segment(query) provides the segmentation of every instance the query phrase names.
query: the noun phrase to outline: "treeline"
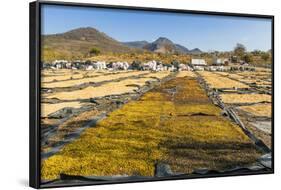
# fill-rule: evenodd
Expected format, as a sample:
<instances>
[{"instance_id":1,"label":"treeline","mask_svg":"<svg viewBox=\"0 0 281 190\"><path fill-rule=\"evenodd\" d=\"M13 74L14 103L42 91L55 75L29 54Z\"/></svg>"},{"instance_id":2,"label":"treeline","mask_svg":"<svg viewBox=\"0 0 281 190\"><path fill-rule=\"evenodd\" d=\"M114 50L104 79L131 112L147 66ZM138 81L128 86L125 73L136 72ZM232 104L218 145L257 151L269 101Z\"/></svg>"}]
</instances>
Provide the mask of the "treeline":
<instances>
[{"instance_id":1,"label":"treeline","mask_svg":"<svg viewBox=\"0 0 281 190\"><path fill-rule=\"evenodd\" d=\"M271 56L272 58L271 52L270 50L266 52L267 51L255 50L249 52L243 44L237 43L237 44L234 48L233 52L234 56L237 56L237 60L241 60L251 64L257 65L266 64L271 64Z\"/></svg>"}]
</instances>

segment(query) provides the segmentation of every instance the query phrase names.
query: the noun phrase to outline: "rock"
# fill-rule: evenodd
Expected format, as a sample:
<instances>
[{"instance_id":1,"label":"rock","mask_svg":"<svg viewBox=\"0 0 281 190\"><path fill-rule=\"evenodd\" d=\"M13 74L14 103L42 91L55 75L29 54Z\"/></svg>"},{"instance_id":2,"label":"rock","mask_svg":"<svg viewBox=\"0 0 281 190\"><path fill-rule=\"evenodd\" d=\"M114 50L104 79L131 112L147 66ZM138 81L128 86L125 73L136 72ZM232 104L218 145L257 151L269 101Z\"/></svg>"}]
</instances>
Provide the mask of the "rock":
<instances>
[{"instance_id":1,"label":"rock","mask_svg":"<svg viewBox=\"0 0 281 190\"><path fill-rule=\"evenodd\" d=\"M268 168L272 168L272 158L271 153L267 153L269 154L262 155L258 160L262 165Z\"/></svg>"},{"instance_id":2,"label":"rock","mask_svg":"<svg viewBox=\"0 0 281 190\"><path fill-rule=\"evenodd\" d=\"M173 171L172 173L170 166L169 165L160 163L161 164L156 164L156 168L155 175L157 177L164 177L173 175Z\"/></svg>"}]
</instances>

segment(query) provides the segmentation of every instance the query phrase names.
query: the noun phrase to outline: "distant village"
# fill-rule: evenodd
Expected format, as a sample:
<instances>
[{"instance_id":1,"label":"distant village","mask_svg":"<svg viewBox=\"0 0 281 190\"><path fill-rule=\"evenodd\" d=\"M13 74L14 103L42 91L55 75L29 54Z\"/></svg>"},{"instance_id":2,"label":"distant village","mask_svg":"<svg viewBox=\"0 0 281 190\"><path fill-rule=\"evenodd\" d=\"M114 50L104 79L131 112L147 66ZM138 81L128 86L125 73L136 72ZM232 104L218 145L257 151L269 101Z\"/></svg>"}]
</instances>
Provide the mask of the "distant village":
<instances>
[{"instance_id":1,"label":"distant village","mask_svg":"<svg viewBox=\"0 0 281 190\"><path fill-rule=\"evenodd\" d=\"M42 63L43 69L61 69L84 70L107 70L111 71L120 70L148 70L157 72L160 71L169 71L173 72L178 71L204 71L202 70L211 71L225 71L238 70L242 71L246 70L250 70L254 71L255 69L247 63L243 61L236 61L234 56L228 59L215 58L211 64L207 64L206 59L191 59L189 63L181 63L177 61L173 61L169 64L160 62L154 60L146 62L134 61L130 64L127 62L114 62L96 61L92 61L86 60L88 61L77 60L73 61L61 60L56 60L50 63Z\"/></svg>"}]
</instances>

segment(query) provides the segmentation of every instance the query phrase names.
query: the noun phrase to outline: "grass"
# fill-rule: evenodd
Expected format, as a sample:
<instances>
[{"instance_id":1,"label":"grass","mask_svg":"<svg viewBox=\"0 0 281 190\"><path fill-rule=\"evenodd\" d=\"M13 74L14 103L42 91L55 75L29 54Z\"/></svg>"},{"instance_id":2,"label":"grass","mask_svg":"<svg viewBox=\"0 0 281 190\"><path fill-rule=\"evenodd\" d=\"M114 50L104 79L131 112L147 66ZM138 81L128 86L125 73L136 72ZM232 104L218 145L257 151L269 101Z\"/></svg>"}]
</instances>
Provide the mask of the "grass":
<instances>
[{"instance_id":1,"label":"grass","mask_svg":"<svg viewBox=\"0 0 281 190\"><path fill-rule=\"evenodd\" d=\"M129 175L154 176L155 172L155 163L165 163L169 164L174 172L191 173L194 169L205 168L217 170L232 168L238 166L242 166L253 163L260 154L248 138L239 127L228 120L221 115L221 110L210 102L204 91L200 87L195 79L188 77L179 77L165 83L142 96L139 101L133 101L125 105L121 108L109 114L107 118L99 122L96 126L86 129L80 138L65 146L61 151L42 162L42 179L48 180L58 178L61 173L74 175L95 176Z\"/></svg>"}]
</instances>

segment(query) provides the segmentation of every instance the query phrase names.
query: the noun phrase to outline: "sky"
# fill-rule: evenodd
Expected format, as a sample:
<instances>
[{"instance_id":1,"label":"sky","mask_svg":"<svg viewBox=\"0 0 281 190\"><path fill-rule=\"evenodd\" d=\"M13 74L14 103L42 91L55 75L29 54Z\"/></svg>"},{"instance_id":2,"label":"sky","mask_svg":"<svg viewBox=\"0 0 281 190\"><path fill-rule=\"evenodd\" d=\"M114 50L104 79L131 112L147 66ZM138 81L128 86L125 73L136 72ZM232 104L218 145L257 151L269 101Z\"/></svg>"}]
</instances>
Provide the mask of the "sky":
<instances>
[{"instance_id":1,"label":"sky","mask_svg":"<svg viewBox=\"0 0 281 190\"><path fill-rule=\"evenodd\" d=\"M204 51L229 51L233 49L237 43L241 43L245 45L248 51L257 49L266 51L271 49L271 19L252 18L240 17L218 16L191 14L156 12L128 10L110 9L87 7L62 6L56 5L43 5L41 13L42 23L41 27L42 34L49 34L62 33L76 28L85 27L93 27L100 31L117 40L123 42L144 40L151 42L155 40L159 37L165 37L190 49L195 48L199 48Z\"/></svg>"}]
</instances>

